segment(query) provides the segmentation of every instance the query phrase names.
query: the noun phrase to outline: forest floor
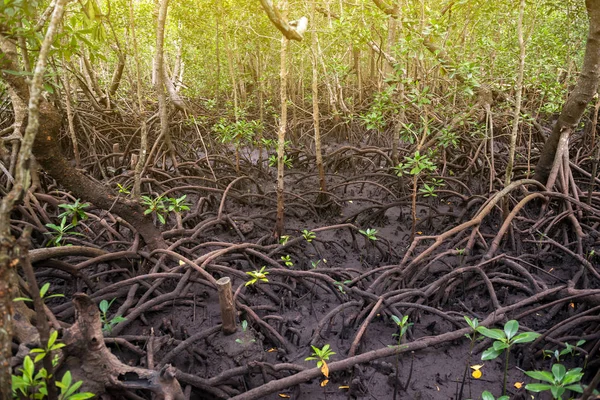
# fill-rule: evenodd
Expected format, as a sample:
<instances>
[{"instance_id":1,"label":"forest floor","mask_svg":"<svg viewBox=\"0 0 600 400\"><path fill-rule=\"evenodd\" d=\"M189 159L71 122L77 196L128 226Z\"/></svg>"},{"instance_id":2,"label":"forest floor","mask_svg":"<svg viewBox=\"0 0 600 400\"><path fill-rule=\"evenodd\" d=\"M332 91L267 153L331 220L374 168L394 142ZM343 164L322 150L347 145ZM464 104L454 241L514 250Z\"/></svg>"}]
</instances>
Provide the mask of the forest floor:
<instances>
[{"instance_id":1,"label":"forest floor","mask_svg":"<svg viewBox=\"0 0 600 400\"><path fill-rule=\"evenodd\" d=\"M507 320L518 319L522 330L545 334L533 343L514 345L510 352L507 389L512 398L532 398L514 384L534 382L522 370L550 369L551 361L541 350L556 350L585 338L587 342L560 360L569 368L586 365L584 383L589 383L599 364L598 283L592 271L600 266L591 250L598 248L598 237L591 232L585 246L588 264L559 250L550 240L571 242L573 233L555 203L540 214L545 204L530 202L520 212L496 253L488 253L503 221L499 204L477 225L467 225L432 248L437 237L452 228L473 220L493 197L474 165L448 163L435 197L418 197L416 236L432 238L418 241L411 249L411 180L393 175L385 148L341 146L329 150L326 166L329 198L324 204L317 201L319 183L311 153L293 150L294 168L286 170L286 243L272 239L276 206L275 169L242 158L242 170L236 173L232 155L211 157L211 167L219 179L211 185L205 159L182 162L176 170L154 166L143 188L166 197L185 197L192 210L182 213L181 226L172 212L161 229L170 251L149 253L139 247L139 237L104 210L87 209L90 218L80 222L76 230L85 236L68 236L67 243L108 252L114 256L34 256L34 266L41 284L51 282L51 292L67 296L47 302L57 319L70 325L74 314L70 299L75 292L86 292L96 302L115 299L107 314L107 321L120 314L126 318L105 332L106 343L124 364L146 367L170 363L178 369L177 378L192 399L228 398L301 399L395 398L402 399L456 399L464 381L463 399L479 399L485 389L499 396L503 386L504 354L493 361L481 361L481 352L492 345L489 339L476 342L470 357L469 330L464 315L500 329ZM218 328L221 319L217 292L197 270L202 268L216 278L231 277L239 312L238 332L225 336ZM108 182L129 184L132 172L118 173L123 160L117 156L91 167L90 174L101 176L100 169L117 172ZM32 216L55 223L61 210L46 195L37 196ZM327 344L336 353L329 358L329 380L308 360L312 345L320 348ZM408 316L411 325L399 347L394 316ZM266 266L268 281L245 286L252 272ZM49 187L46 192L60 203L72 203L74 199ZM48 235L33 231L41 252ZM481 378L473 379L471 365L483 364ZM78 277L66 275L64 265L75 267ZM369 240L363 231L375 229L375 240ZM513 206L524 194L517 190L511 200ZM311 241L303 237L303 229L315 233ZM576 288L567 284L575 275L579 283ZM119 399L119 391L110 392Z\"/></svg>"}]
</instances>

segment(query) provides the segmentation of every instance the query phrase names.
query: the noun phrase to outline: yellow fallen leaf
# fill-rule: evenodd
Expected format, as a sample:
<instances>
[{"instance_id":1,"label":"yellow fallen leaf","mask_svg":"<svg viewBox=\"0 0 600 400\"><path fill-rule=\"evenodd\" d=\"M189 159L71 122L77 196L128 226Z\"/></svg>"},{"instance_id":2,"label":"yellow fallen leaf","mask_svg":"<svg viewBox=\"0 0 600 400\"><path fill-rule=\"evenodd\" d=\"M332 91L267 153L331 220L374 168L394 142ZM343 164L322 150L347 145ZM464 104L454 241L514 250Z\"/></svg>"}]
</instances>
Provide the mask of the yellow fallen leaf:
<instances>
[{"instance_id":1,"label":"yellow fallen leaf","mask_svg":"<svg viewBox=\"0 0 600 400\"><path fill-rule=\"evenodd\" d=\"M569 305L571 308L575 308L575 306L573 302L572 301Z\"/></svg>"},{"instance_id":2,"label":"yellow fallen leaf","mask_svg":"<svg viewBox=\"0 0 600 400\"><path fill-rule=\"evenodd\" d=\"M282 393L281 394L280 392L279 397L284 398L289 398L292 396Z\"/></svg>"},{"instance_id":3,"label":"yellow fallen leaf","mask_svg":"<svg viewBox=\"0 0 600 400\"><path fill-rule=\"evenodd\" d=\"M323 380L320 384L321 387L325 387L328 383L329 381L330 380L327 379Z\"/></svg>"},{"instance_id":4,"label":"yellow fallen leaf","mask_svg":"<svg viewBox=\"0 0 600 400\"><path fill-rule=\"evenodd\" d=\"M518 389L520 389L523 385L524 382L515 382L514 387Z\"/></svg>"},{"instance_id":5,"label":"yellow fallen leaf","mask_svg":"<svg viewBox=\"0 0 600 400\"><path fill-rule=\"evenodd\" d=\"M321 371L325 377L329 378L329 369L327 363L324 361L322 361Z\"/></svg>"},{"instance_id":6,"label":"yellow fallen leaf","mask_svg":"<svg viewBox=\"0 0 600 400\"><path fill-rule=\"evenodd\" d=\"M186 263L185 262L181 260L179 260L179 265L182 266Z\"/></svg>"},{"instance_id":7,"label":"yellow fallen leaf","mask_svg":"<svg viewBox=\"0 0 600 400\"><path fill-rule=\"evenodd\" d=\"M472 373L473 378L477 379L481 378L482 374L483 373L479 370L474 370Z\"/></svg>"},{"instance_id":8,"label":"yellow fallen leaf","mask_svg":"<svg viewBox=\"0 0 600 400\"><path fill-rule=\"evenodd\" d=\"M271 348L266 351L270 353L274 352L277 352L277 348Z\"/></svg>"},{"instance_id":9,"label":"yellow fallen leaf","mask_svg":"<svg viewBox=\"0 0 600 400\"><path fill-rule=\"evenodd\" d=\"M416 232L420 235L422 235L422 231L420 231Z\"/></svg>"},{"instance_id":10,"label":"yellow fallen leaf","mask_svg":"<svg viewBox=\"0 0 600 400\"><path fill-rule=\"evenodd\" d=\"M469 367L472 368L470 369L476 370L476 371L481 369L484 365L474 365Z\"/></svg>"},{"instance_id":11,"label":"yellow fallen leaf","mask_svg":"<svg viewBox=\"0 0 600 400\"><path fill-rule=\"evenodd\" d=\"M340 388L338 389L349 389L349 386L347 385L343 385L338 387Z\"/></svg>"},{"instance_id":12,"label":"yellow fallen leaf","mask_svg":"<svg viewBox=\"0 0 600 400\"><path fill-rule=\"evenodd\" d=\"M438 392L439 390L440 392L440 390L439 386L435 385Z\"/></svg>"}]
</instances>

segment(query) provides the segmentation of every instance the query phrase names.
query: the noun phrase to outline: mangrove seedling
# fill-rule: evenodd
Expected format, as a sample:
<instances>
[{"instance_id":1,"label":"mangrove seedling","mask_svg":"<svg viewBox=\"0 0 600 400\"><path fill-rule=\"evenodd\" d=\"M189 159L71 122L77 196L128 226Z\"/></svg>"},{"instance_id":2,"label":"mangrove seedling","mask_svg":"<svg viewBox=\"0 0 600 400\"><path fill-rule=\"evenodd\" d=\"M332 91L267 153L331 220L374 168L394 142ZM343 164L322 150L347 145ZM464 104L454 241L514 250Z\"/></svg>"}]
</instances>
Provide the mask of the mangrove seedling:
<instances>
[{"instance_id":1,"label":"mangrove seedling","mask_svg":"<svg viewBox=\"0 0 600 400\"><path fill-rule=\"evenodd\" d=\"M369 228L365 230L359 230L359 234L360 233L365 236L368 240L372 241L376 241L377 239L376 235L378 231L376 229Z\"/></svg>"},{"instance_id":2,"label":"mangrove seedling","mask_svg":"<svg viewBox=\"0 0 600 400\"><path fill-rule=\"evenodd\" d=\"M87 220L88 216L84 210L84 209L89 207L91 204L86 202L81 204L80 199L76 199L74 203L70 204L62 204L58 205L59 208L63 208L65 211L58 215L58 218L71 218L71 225L76 226L79 220Z\"/></svg>"},{"instance_id":3,"label":"mangrove seedling","mask_svg":"<svg viewBox=\"0 0 600 400\"><path fill-rule=\"evenodd\" d=\"M287 156L288 155L283 155L283 160L284 166L290 169L293 167L292 162L292 158ZM268 160L270 168L271 167L273 167L277 165L277 156L276 154L272 154L269 158Z\"/></svg>"},{"instance_id":4,"label":"mangrove seedling","mask_svg":"<svg viewBox=\"0 0 600 400\"><path fill-rule=\"evenodd\" d=\"M64 297L64 295L62 294L54 294L47 296L46 295L50 287L50 283L46 283L40 288L39 293L40 297L42 300L46 300L51 298ZM33 302L33 300L29 298L25 297L17 297L12 300L15 301Z\"/></svg>"},{"instance_id":5,"label":"mangrove seedling","mask_svg":"<svg viewBox=\"0 0 600 400\"><path fill-rule=\"evenodd\" d=\"M503 386L503 395L506 395L506 387L510 349L515 344L532 342L541 335L535 332L525 332L518 334L519 324L516 320L509 320L504 326L504 330L496 329L491 329L481 326L477 326L477 332L489 338L494 339L493 346L484 351L481 358L483 360L492 360L496 358L505 350L505 362Z\"/></svg>"},{"instance_id":6,"label":"mangrove seedling","mask_svg":"<svg viewBox=\"0 0 600 400\"><path fill-rule=\"evenodd\" d=\"M414 324L408 322L409 316L405 315L401 318L395 315L392 315L392 320L396 325L398 329L397 333L392 334L393 337L397 338L397 343L398 349L401 344L402 339L405 335L409 327ZM395 365L394 397L393 395L394 400L397 398L399 379L399 354L396 352ZM401 385L404 389L408 388L410 381L412 373L412 361L411 364L411 371L408 377L407 381L405 385ZM414 363L414 356L413 361Z\"/></svg>"},{"instance_id":7,"label":"mangrove seedling","mask_svg":"<svg viewBox=\"0 0 600 400\"><path fill-rule=\"evenodd\" d=\"M546 371L526 371L525 374L532 378L545 382L546 383L535 383L527 384L525 388L532 392L538 393L544 391L550 391L553 398L554 399L562 400L562 396L567 389L577 393L583 393L583 386L579 383L583 376L582 368L575 368L567 371L565 367L561 364L554 364L551 369L552 372Z\"/></svg>"},{"instance_id":8,"label":"mangrove seedling","mask_svg":"<svg viewBox=\"0 0 600 400\"><path fill-rule=\"evenodd\" d=\"M248 286L253 285L260 281L263 282L268 282L268 280L266 276L270 273L265 270L267 266L262 266L260 270L250 271L251 272L246 272L246 274L250 275L251 279L250 280L246 282L244 286Z\"/></svg>"},{"instance_id":9,"label":"mangrove seedling","mask_svg":"<svg viewBox=\"0 0 600 400\"><path fill-rule=\"evenodd\" d=\"M316 234L314 232L304 229L302 232L304 239L309 243L310 243L316 238Z\"/></svg>"},{"instance_id":10,"label":"mangrove seedling","mask_svg":"<svg viewBox=\"0 0 600 400\"><path fill-rule=\"evenodd\" d=\"M477 338L477 334L479 325L477 318L470 319L468 316L463 316L468 325L471 329L471 334L464 334L470 341L470 345L469 352L464 371L459 393L456 399L462 400L463 390L464 392L464 386L469 368L472 356L473 349ZM478 371L480 374L479 368L478 368L473 371Z\"/></svg>"},{"instance_id":11,"label":"mangrove seedling","mask_svg":"<svg viewBox=\"0 0 600 400\"><path fill-rule=\"evenodd\" d=\"M316 360L317 362L316 364L318 368L320 368L323 374L327 379L329 376L329 368L326 361L328 361L330 357L336 353L331 350L329 344L325 344L321 349L315 346L311 346L313 350L311 356L307 357L304 361Z\"/></svg>"},{"instance_id":12,"label":"mangrove seedling","mask_svg":"<svg viewBox=\"0 0 600 400\"><path fill-rule=\"evenodd\" d=\"M345 294L346 294L345 290L344 289L344 285L346 285L352 282L352 280L346 280L342 282L336 281L334 281L334 283L340 292L340 293Z\"/></svg>"},{"instance_id":13,"label":"mangrove seedling","mask_svg":"<svg viewBox=\"0 0 600 400\"><path fill-rule=\"evenodd\" d=\"M168 212L164 204L163 199L163 195L154 198L147 196L141 196L142 205L146 206L146 210L144 211L144 215L155 213L156 217L162 224L166 224L166 216Z\"/></svg>"},{"instance_id":14,"label":"mangrove seedling","mask_svg":"<svg viewBox=\"0 0 600 400\"><path fill-rule=\"evenodd\" d=\"M246 340L247 333L248 329L248 324L247 320L243 320L241 323L242 331L244 335L244 338L238 338L234 341L239 344L247 344L252 343L257 341L253 338L249 339Z\"/></svg>"},{"instance_id":15,"label":"mangrove seedling","mask_svg":"<svg viewBox=\"0 0 600 400\"><path fill-rule=\"evenodd\" d=\"M286 256L281 256L281 259L284 263L286 267L293 267L293 262L291 259L290 255L284 255Z\"/></svg>"},{"instance_id":16,"label":"mangrove seedling","mask_svg":"<svg viewBox=\"0 0 600 400\"><path fill-rule=\"evenodd\" d=\"M113 303L116 299L116 298L109 302L106 300L102 300L99 305L99 308L101 312L102 330L105 333L109 334L112 332L112 328L119 323L127 319L119 315L115 316L111 319L109 319L107 313Z\"/></svg>"},{"instance_id":17,"label":"mangrove seedling","mask_svg":"<svg viewBox=\"0 0 600 400\"><path fill-rule=\"evenodd\" d=\"M57 343L58 331L53 331L50 335L47 342L45 348L34 348L29 352L37 354L34 359L34 363L38 362L54 351L58 350L66 346L62 343Z\"/></svg>"},{"instance_id":18,"label":"mangrove seedling","mask_svg":"<svg viewBox=\"0 0 600 400\"><path fill-rule=\"evenodd\" d=\"M565 342L565 348L559 351L558 349L554 350L555 351L549 350L543 350L544 358L549 357L554 357L558 363L561 361L562 356L569 354L569 355L574 356L575 354L575 347L579 347L585 344L586 340L579 340L575 346L568 344L570 343Z\"/></svg>"},{"instance_id":19,"label":"mangrove seedling","mask_svg":"<svg viewBox=\"0 0 600 400\"><path fill-rule=\"evenodd\" d=\"M281 245L285 245L289 241L290 237L289 235L282 235L281 237L280 235L279 244Z\"/></svg>"},{"instance_id":20,"label":"mangrove seedling","mask_svg":"<svg viewBox=\"0 0 600 400\"><path fill-rule=\"evenodd\" d=\"M63 239L68 235L85 236L77 232L70 232L76 225L66 223L66 216L63 216L60 225L49 223L45 225L47 227L53 230L55 232L47 232L44 234L53 235L46 246L48 247L50 246L59 247L63 245Z\"/></svg>"}]
</instances>

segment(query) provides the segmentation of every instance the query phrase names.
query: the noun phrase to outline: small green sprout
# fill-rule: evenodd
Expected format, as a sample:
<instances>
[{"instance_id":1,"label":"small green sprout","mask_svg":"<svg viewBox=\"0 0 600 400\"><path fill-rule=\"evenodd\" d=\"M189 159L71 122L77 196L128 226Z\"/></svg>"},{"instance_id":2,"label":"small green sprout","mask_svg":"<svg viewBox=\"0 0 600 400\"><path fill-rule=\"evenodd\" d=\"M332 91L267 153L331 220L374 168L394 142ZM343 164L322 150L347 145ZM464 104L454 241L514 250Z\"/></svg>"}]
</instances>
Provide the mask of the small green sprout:
<instances>
[{"instance_id":1,"label":"small green sprout","mask_svg":"<svg viewBox=\"0 0 600 400\"><path fill-rule=\"evenodd\" d=\"M311 346L313 350L311 356L307 357L305 361L317 360L317 367L321 369L321 371L325 377L329 378L329 368L326 361L328 361L330 357L336 353L331 350L329 344L325 344L321 349L315 346Z\"/></svg>"},{"instance_id":2,"label":"small green sprout","mask_svg":"<svg viewBox=\"0 0 600 400\"><path fill-rule=\"evenodd\" d=\"M47 296L46 295L50 287L50 283L46 283L40 288L39 293L41 299L44 300L52 298L64 297L64 295L62 294L54 294ZM33 300L29 298L25 297L17 297L12 300L16 302L19 301L29 302L33 302Z\"/></svg>"},{"instance_id":3,"label":"small green sprout","mask_svg":"<svg viewBox=\"0 0 600 400\"><path fill-rule=\"evenodd\" d=\"M269 282L266 276L270 273L266 271L265 272L266 266L261 266L263 267L259 270L251 271L250 272L246 272L246 274L250 275L251 279L245 283L245 286L248 286L253 285L259 281L264 282Z\"/></svg>"},{"instance_id":4,"label":"small green sprout","mask_svg":"<svg viewBox=\"0 0 600 400\"><path fill-rule=\"evenodd\" d=\"M344 289L343 285L346 285L352 282L352 280L346 280L342 282L336 281L334 281L334 283L338 289L342 294L346 294L345 290Z\"/></svg>"},{"instance_id":5,"label":"small green sprout","mask_svg":"<svg viewBox=\"0 0 600 400\"><path fill-rule=\"evenodd\" d=\"M236 343L241 344L246 344L256 342L256 341L254 338L247 340L239 338L238 337L235 341ZM243 320L241 323L242 331L245 334L247 332L248 328L248 324L247 320Z\"/></svg>"},{"instance_id":6,"label":"small green sprout","mask_svg":"<svg viewBox=\"0 0 600 400\"><path fill-rule=\"evenodd\" d=\"M286 166L289 170L293 167L292 162L292 158L286 155L283 156L283 162L285 168ZM268 159L270 168L271 167L273 167L277 165L277 156L276 154L272 154Z\"/></svg>"},{"instance_id":7,"label":"small green sprout","mask_svg":"<svg viewBox=\"0 0 600 400\"><path fill-rule=\"evenodd\" d=\"M166 224L166 215L168 211L164 204L163 199L163 195L154 198L147 196L141 196L142 205L146 206L146 210L144 211L144 215L149 215L147 214L155 213L158 219L162 224Z\"/></svg>"},{"instance_id":8,"label":"small green sprout","mask_svg":"<svg viewBox=\"0 0 600 400\"><path fill-rule=\"evenodd\" d=\"M562 356L569 354L572 356L575 354L575 347L579 347L584 344L585 344L586 340L579 340L575 346L568 344L570 343L565 342L565 348L559 351L558 349L554 350L555 351L549 350L543 350L544 358L554 356L557 362L560 362Z\"/></svg>"},{"instance_id":9,"label":"small green sprout","mask_svg":"<svg viewBox=\"0 0 600 400\"><path fill-rule=\"evenodd\" d=\"M369 228L365 230L359 230L359 234L360 233L366 237L368 239L372 241L376 241L377 239L376 235L378 231L376 229Z\"/></svg>"},{"instance_id":10,"label":"small green sprout","mask_svg":"<svg viewBox=\"0 0 600 400\"><path fill-rule=\"evenodd\" d=\"M289 267L293 267L293 261L291 259L290 255L284 255L286 256L281 256L281 260L284 262L285 266Z\"/></svg>"},{"instance_id":11,"label":"small green sprout","mask_svg":"<svg viewBox=\"0 0 600 400\"><path fill-rule=\"evenodd\" d=\"M436 188L434 187L436 186L431 186L427 184L424 184L422 188L419 189L419 192L423 194L424 197L437 197L437 193L435 193Z\"/></svg>"},{"instance_id":12,"label":"small green sprout","mask_svg":"<svg viewBox=\"0 0 600 400\"><path fill-rule=\"evenodd\" d=\"M309 243L310 243L316 238L316 234L313 232L305 229L302 232L304 239Z\"/></svg>"},{"instance_id":13,"label":"small green sprout","mask_svg":"<svg viewBox=\"0 0 600 400\"><path fill-rule=\"evenodd\" d=\"M285 245L289 241L290 237L289 235L282 235L279 240L279 244L281 245Z\"/></svg>"},{"instance_id":14,"label":"small green sprout","mask_svg":"<svg viewBox=\"0 0 600 400\"><path fill-rule=\"evenodd\" d=\"M178 198L167 198L166 200L168 204L167 205L167 211L170 212L181 213L184 211L189 211L190 209L189 204L185 202L187 195L184 195Z\"/></svg>"},{"instance_id":15,"label":"small green sprout","mask_svg":"<svg viewBox=\"0 0 600 400\"><path fill-rule=\"evenodd\" d=\"M71 224L73 227L76 226L79 220L87 220L88 216L84 210L86 208L90 207L91 203L80 203L80 199L76 199L74 203L70 204L62 204L58 205L59 208L63 208L65 211L58 215L58 219L59 218L67 217L65 218L71 218Z\"/></svg>"},{"instance_id":16,"label":"small green sprout","mask_svg":"<svg viewBox=\"0 0 600 400\"><path fill-rule=\"evenodd\" d=\"M50 235L54 235L48 242L47 246L53 246L58 247L62 246L65 236L70 235L85 236L77 232L73 232L69 231L77 225L66 223L66 216L63 216L60 225L49 223L44 226L48 227L55 232L47 232L44 234Z\"/></svg>"},{"instance_id":17,"label":"small green sprout","mask_svg":"<svg viewBox=\"0 0 600 400\"><path fill-rule=\"evenodd\" d=\"M123 186L122 184L118 183L117 182L118 192L120 194L124 194L129 195L130 193L130 186Z\"/></svg>"},{"instance_id":18,"label":"small green sprout","mask_svg":"<svg viewBox=\"0 0 600 400\"><path fill-rule=\"evenodd\" d=\"M407 315L406 315L401 318L397 317L396 315L392 315L392 317L391 317L393 321L399 329L399 332L392 335L393 337L397 337L398 343L399 346L400 344L402 339L405 335L409 327L413 325L413 323L408 323L409 316Z\"/></svg>"},{"instance_id":19,"label":"small green sprout","mask_svg":"<svg viewBox=\"0 0 600 400\"><path fill-rule=\"evenodd\" d=\"M109 302L106 300L102 300L99 305L99 308L101 312L102 330L105 333L109 334L112 332L112 328L119 323L127 319L119 315L115 316L111 319L108 319L108 314L107 316L108 311L113 303L117 299L115 298Z\"/></svg>"}]
</instances>

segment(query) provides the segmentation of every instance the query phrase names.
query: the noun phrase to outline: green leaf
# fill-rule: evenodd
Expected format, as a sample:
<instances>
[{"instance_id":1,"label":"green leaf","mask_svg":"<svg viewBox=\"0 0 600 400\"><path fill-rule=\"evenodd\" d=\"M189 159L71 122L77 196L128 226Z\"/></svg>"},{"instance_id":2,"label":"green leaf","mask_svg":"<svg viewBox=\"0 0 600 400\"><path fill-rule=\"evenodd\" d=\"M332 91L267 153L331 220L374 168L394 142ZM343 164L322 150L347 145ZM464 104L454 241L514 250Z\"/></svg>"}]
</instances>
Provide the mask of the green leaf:
<instances>
[{"instance_id":1,"label":"green leaf","mask_svg":"<svg viewBox=\"0 0 600 400\"><path fill-rule=\"evenodd\" d=\"M552 385L547 384L537 383L530 383L532 384L527 384L525 388L530 391L538 393L543 391L550 390L551 386Z\"/></svg>"},{"instance_id":2,"label":"green leaf","mask_svg":"<svg viewBox=\"0 0 600 400\"><path fill-rule=\"evenodd\" d=\"M106 313L107 312L109 308L109 304L107 300L102 300L99 305L99 309L104 313Z\"/></svg>"},{"instance_id":3,"label":"green leaf","mask_svg":"<svg viewBox=\"0 0 600 400\"><path fill-rule=\"evenodd\" d=\"M492 347L490 347L482 353L482 355L481 359L485 361L486 360L492 360L498 357L502 352L503 351L497 351Z\"/></svg>"},{"instance_id":4,"label":"green leaf","mask_svg":"<svg viewBox=\"0 0 600 400\"><path fill-rule=\"evenodd\" d=\"M504 339L506 338L505 334L502 330L496 329L489 329L485 327L481 326L479 327L478 328L478 332L484 336L494 339Z\"/></svg>"},{"instance_id":5,"label":"green leaf","mask_svg":"<svg viewBox=\"0 0 600 400\"><path fill-rule=\"evenodd\" d=\"M510 346L506 343L501 341L495 341L493 344L493 349L500 352L505 349L509 347Z\"/></svg>"},{"instance_id":6,"label":"green leaf","mask_svg":"<svg viewBox=\"0 0 600 400\"><path fill-rule=\"evenodd\" d=\"M551 386L550 389L554 399L558 399L562 400L562 395L565 391L565 388L560 386Z\"/></svg>"},{"instance_id":7,"label":"green leaf","mask_svg":"<svg viewBox=\"0 0 600 400\"><path fill-rule=\"evenodd\" d=\"M564 385L568 385L572 383L577 382L581 380L584 374L582 373L581 372L582 368L574 368L576 369L569 370L566 374L562 380L562 384Z\"/></svg>"},{"instance_id":8,"label":"green leaf","mask_svg":"<svg viewBox=\"0 0 600 400\"><path fill-rule=\"evenodd\" d=\"M573 385L565 386L565 389L570 390L577 393L583 393L583 387L579 384L575 384Z\"/></svg>"},{"instance_id":9,"label":"green leaf","mask_svg":"<svg viewBox=\"0 0 600 400\"><path fill-rule=\"evenodd\" d=\"M93 393L85 392L84 393L80 393L74 394L68 399L70 400L84 400L92 398L95 396Z\"/></svg>"},{"instance_id":10,"label":"green leaf","mask_svg":"<svg viewBox=\"0 0 600 400\"><path fill-rule=\"evenodd\" d=\"M482 394L482 400L495 400L495 397L488 391L484 391Z\"/></svg>"},{"instance_id":11,"label":"green leaf","mask_svg":"<svg viewBox=\"0 0 600 400\"><path fill-rule=\"evenodd\" d=\"M23 297L18 297L13 299L14 302L20 301L29 302L33 302L33 300L29 298Z\"/></svg>"},{"instance_id":12,"label":"green leaf","mask_svg":"<svg viewBox=\"0 0 600 400\"><path fill-rule=\"evenodd\" d=\"M561 364L554 364L552 367L552 372L554 376L556 382L562 382L564 377L565 377L566 372L566 368Z\"/></svg>"},{"instance_id":13,"label":"green leaf","mask_svg":"<svg viewBox=\"0 0 600 400\"><path fill-rule=\"evenodd\" d=\"M552 374L550 372L546 371L525 371L525 374L530 377L534 379L545 381L553 384L554 382L554 378Z\"/></svg>"},{"instance_id":14,"label":"green leaf","mask_svg":"<svg viewBox=\"0 0 600 400\"><path fill-rule=\"evenodd\" d=\"M43 285L39 292L41 298L44 298L50 286L50 283L47 283Z\"/></svg>"},{"instance_id":15,"label":"green leaf","mask_svg":"<svg viewBox=\"0 0 600 400\"><path fill-rule=\"evenodd\" d=\"M58 337L58 331L54 330L50 335L48 341L48 348L51 348L54 344L56 341Z\"/></svg>"},{"instance_id":16,"label":"green leaf","mask_svg":"<svg viewBox=\"0 0 600 400\"><path fill-rule=\"evenodd\" d=\"M517 333L519 326L518 321L514 320L509 320L504 326L504 331L505 333L507 338L510 339Z\"/></svg>"},{"instance_id":17,"label":"green leaf","mask_svg":"<svg viewBox=\"0 0 600 400\"><path fill-rule=\"evenodd\" d=\"M513 344L520 343L526 343L531 342L537 339L540 335L539 333L533 332L523 332L525 333L521 333L513 338L512 342Z\"/></svg>"}]
</instances>

